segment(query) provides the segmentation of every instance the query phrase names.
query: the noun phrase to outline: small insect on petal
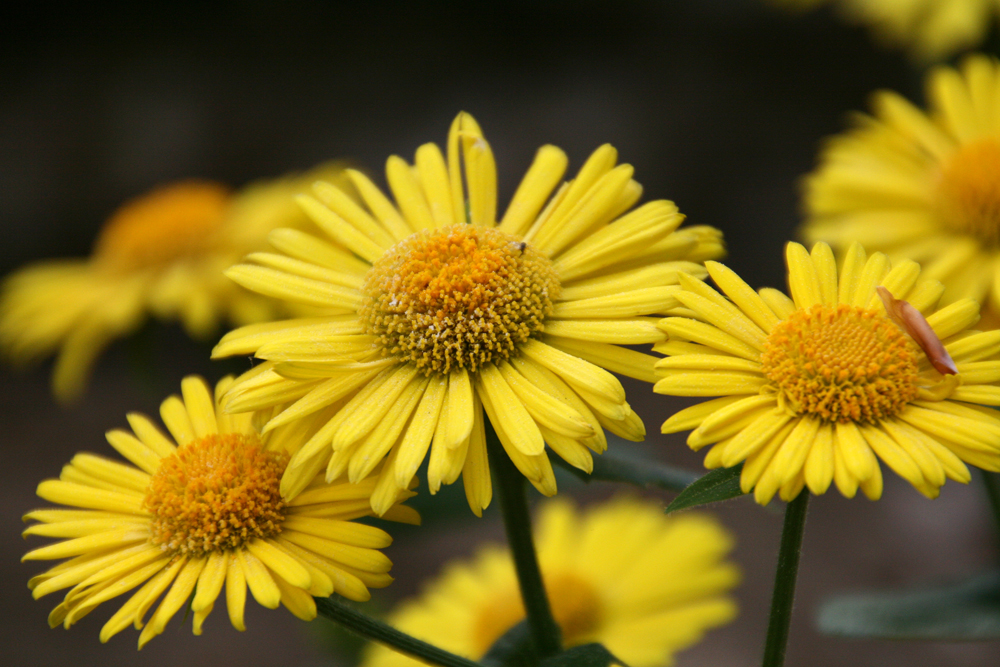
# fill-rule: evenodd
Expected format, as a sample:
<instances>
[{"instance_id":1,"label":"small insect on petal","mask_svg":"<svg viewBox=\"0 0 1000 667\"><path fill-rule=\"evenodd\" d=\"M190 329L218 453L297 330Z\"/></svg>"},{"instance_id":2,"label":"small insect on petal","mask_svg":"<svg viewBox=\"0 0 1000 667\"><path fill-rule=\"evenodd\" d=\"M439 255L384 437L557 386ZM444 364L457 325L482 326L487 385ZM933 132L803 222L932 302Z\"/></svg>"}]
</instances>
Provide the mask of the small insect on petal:
<instances>
[{"instance_id":1,"label":"small insect on petal","mask_svg":"<svg viewBox=\"0 0 1000 667\"><path fill-rule=\"evenodd\" d=\"M908 334L922 348L933 367L943 375L955 375L959 373L957 367L940 340L922 314L907 301L895 299L888 289L883 286L878 286L876 290L890 318Z\"/></svg>"}]
</instances>

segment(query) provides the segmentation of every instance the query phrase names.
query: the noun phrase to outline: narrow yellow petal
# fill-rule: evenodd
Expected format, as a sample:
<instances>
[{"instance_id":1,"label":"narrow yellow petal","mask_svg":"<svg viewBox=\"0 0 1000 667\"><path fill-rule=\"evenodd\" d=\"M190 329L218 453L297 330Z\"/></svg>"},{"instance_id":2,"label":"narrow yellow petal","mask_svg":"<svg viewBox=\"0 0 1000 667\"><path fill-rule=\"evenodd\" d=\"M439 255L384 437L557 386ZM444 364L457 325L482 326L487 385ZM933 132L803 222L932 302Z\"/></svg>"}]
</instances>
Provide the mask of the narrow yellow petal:
<instances>
[{"instance_id":1,"label":"narrow yellow petal","mask_svg":"<svg viewBox=\"0 0 1000 667\"><path fill-rule=\"evenodd\" d=\"M56 480L45 480L38 485L36 492L40 497L51 502L72 507L101 510L137 515L146 515L143 506L144 495L124 490L112 491L97 489L73 483Z\"/></svg>"},{"instance_id":2,"label":"narrow yellow petal","mask_svg":"<svg viewBox=\"0 0 1000 667\"><path fill-rule=\"evenodd\" d=\"M521 350L524 355L550 370L576 389L589 393L607 397L607 399L617 403L625 403L625 393L619 381L610 373L584 360L556 349L537 340L531 339L521 346Z\"/></svg>"},{"instance_id":3,"label":"narrow yellow petal","mask_svg":"<svg viewBox=\"0 0 1000 667\"><path fill-rule=\"evenodd\" d=\"M182 380L181 386L184 405L190 419L195 437L199 438L218 433L218 425L215 412L215 400L211 390L202 378L195 376L188 376Z\"/></svg>"},{"instance_id":4,"label":"narrow yellow petal","mask_svg":"<svg viewBox=\"0 0 1000 667\"><path fill-rule=\"evenodd\" d=\"M447 411L441 414L447 417L443 434L445 447L454 448L467 439L472 430L475 416L474 403L474 394L470 377L468 371L462 367L454 370L450 373L448 382L447 401Z\"/></svg>"},{"instance_id":5,"label":"narrow yellow petal","mask_svg":"<svg viewBox=\"0 0 1000 667\"><path fill-rule=\"evenodd\" d=\"M283 254L302 262L333 270L332 276L337 276L339 281L335 283L347 286L360 283L360 277L372 266L353 254L327 241L305 232L290 228L279 228L269 233L267 239L269 244ZM271 264L272 268L283 268L283 266ZM288 270L287 264L283 270ZM309 274L304 277L314 277Z\"/></svg>"},{"instance_id":6,"label":"narrow yellow petal","mask_svg":"<svg viewBox=\"0 0 1000 667\"><path fill-rule=\"evenodd\" d=\"M453 204L447 168L444 158L438 146L432 143L427 143L417 149L415 157L415 164L424 193L433 219L436 227L440 227L455 224L453 212Z\"/></svg>"},{"instance_id":7,"label":"narrow yellow petal","mask_svg":"<svg viewBox=\"0 0 1000 667\"><path fill-rule=\"evenodd\" d=\"M659 358L616 345L568 338L559 338L548 335L543 338L552 347L622 375L649 382L655 382L658 377L653 367Z\"/></svg>"},{"instance_id":8,"label":"narrow yellow petal","mask_svg":"<svg viewBox=\"0 0 1000 667\"><path fill-rule=\"evenodd\" d=\"M319 181L313 185L313 190L318 200L363 235L382 248L387 248L394 244L394 238L373 218L341 190L337 187L327 182Z\"/></svg>"},{"instance_id":9,"label":"narrow yellow petal","mask_svg":"<svg viewBox=\"0 0 1000 667\"><path fill-rule=\"evenodd\" d=\"M838 422L835 427L836 448L838 451L845 468L845 472L850 474L857 482L862 482L870 478L875 472L878 467L877 459L862 435L857 425L852 422Z\"/></svg>"},{"instance_id":10,"label":"narrow yellow petal","mask_svg":"<svg viewBox=\"0 0 1000 667\"><path fill-rule=\"evenodd\" d=\"M786 439L780 450L776 453L771 465L777 478L779 486L783 486L800 474L820 429L821 420L807 417L799 417L795 427Z\"/></svg>"},{"instance_id":11,"label":"narrow yellow petal","mask_svg":"<svg viewBox=\"0 0 1000 667\"><path fill-rule=\"evenodd\" d=\"M353 546L339 543L319 537L296 531L289 530L282 533L283 539L319 555L350 567L376 573L387 573L391 567L391 561L383 554L377 550Z\"/></svg>"},{"instance_id":12,"label":"narrow yellow petal","mask_svg":"<svg viewBox=\"0 0 1000 667\"><path fill-rule=\"evenodd\" d=\"M399 446L394 469L396 486L406 489L426 455L441 415L441 409L446 399L449 389L448 377L432 377L423 395Z\"/></svg>"},{"instance_id":13,"label":"narrow yellow petal","mask_svg":"<svg viewBox=\"0 0 1000 667\"><path fill-rule=\"evenodd\" d=\"M176 452L176 445L147 417L139 413L127 413L127 419L136 437L147 447L159 457L166 457ZM132 460L129 456L118 450L130 460ZM142 455L143 460L148 460L146 455Z\"/></svg>"},{"instance_id":14,"label":"narrow yellow petal","mask_svg":"<svg viewBox=\"0 0 1000 667\"><path fill-rule=\"evenodd\" d=\"M678 293L674 296L681 304L695 312L699 318L757 350L762 350L766 337L761 329L742 313L731 307L723 307L712 301L692 292L683 291Z\"/></svg>"},{"instance_id":15,"label":"narrow yellow petal","mask_svg":"<svg viewBox=\"0 0 1000 667\"><path fill-rule=\"evenodd\" d=\"M412 228L418 230L434 228L434 221L430 209L414 173L406 162L398 156L391 156L386 162L386 176L389 186L404 217Z\"/></svg>"},{"instance_id":16,"label":"narrow yellow petal","mask_svg":"<svg viewBox=\"0 0 1000 667\"><path fill-rule=\"evenodd\" d=\"M666 373L665 377L656 382L653 389L656 393L678 396L705 397L713 397L723 395L756 394L768 383L768 379L758 374L734 372L661 371L661 376Z\"/></svg>"},{"instance_id":17,"label":"narrow yellow petal","mask_svg":"<svg viewBox=\"0 0 1000 667\"><path fill-rule=\"evenodd\" d=\"M252 264L239 264L226 270L225 275L238 284L252 291L271 297L310 305L349 311L355 311L361 306L362 296L356 288L346 287L325 281L302 277L282 271Z\"/></svg>"},{"instance_id":18,"label":"narrow yellow petal","mask_svg":"<svg viewBox=\"0 0 1000 667\"><path fill-rule=\"evenodd\" d=\"M226 555L229 562L226 569L226 598L228 614L232 626L239 631L245 631L244 614L247 589L246 576L238 550Z\"/></svg>"},{"instance_id":19,"label":"narrow yellow petal","mask_svg":"<svg viewBox=\"0 0 1000 667\"><path fill-rule=\"evenodd\" d=\"M513 390L497 367L491 363L481 368L477 376L476 389L481 398L486 394L513 445L527 456L535 456L543 453L545 444L537 425L522 401Z\"/></svg>"},{"instance_id":20,"label":"narrow yellow petal","mask_svg":"<svg viewBox=\"0 0 1000 667\"><path fill-rule=\"evenodd\" d=\"M858 275L854 293L847 304L865 308L875 294L875 288L882 284L890 269L890 263L888 257L882 253L877 252L869 256L864 266Z\"/></svg>"},{"instance_id":21,"label":"narrow yellow petal","mask_svg":"<svg viewBox=\"0 0 1000 667\"><path fill-rule=\"evenodd\" d=\"M816 243L809 254L813 264L822 301L825 305L836 306L838 302L838 286L836 262L832 249L825 243Z\"/></svg>"},{"instance_id":22,"label":"narrow yellow petal","mask_svg":"<svg viewBox=\"0 0 1000 667\"><path fill-rule=\"evenodd\" d=\"M569 438L578 439L586 438L594 435L594 429L585 419L570 406L531 382L521 375L506 361L499 363L498 368L505 382L513 391L538 425Z\"/></svg>"},{"instance_id":23,"label":"narrow yellow petal","mask_svg":"<svg viewBox=\"0 0 1000 667\"><path fill-rule=\"evenodd\" d=\"M659 321L659 327L667 332L669 336L678 338L682 340L699 343L724 352L753 361L760 361L760 350L711 325L688 318L680 317L669 317Z\"/></svg>"},{"instance_id":24,"label":"narrow yellow petal","mask_svg":"<svg viewBox=\"0 0 1000 667\"><path fill-rule=\"evenodd\" d=\"M367 262L372 263L382 255L384 248L351 225L341 217L311 196L300 194L294 198L305 213L325 232L335 241L347 248Z\"/></svg>"},{"instance_id":25,"label":"narrow yellow petal","mask_svg":"<svg viewBox=\"0 0 1000 667\"><path fill-rule=\"evenodd\" d=\"M385 416L392 408L403 391L417 378L418 370L414 364L408 364L384 371L360 391L337 415L334 419L338 427L333 434L333 447L337 449L356 442L369 433Z\"/></svg>"},{"instance_id":26,"label":"narrow yellow petal","mask_svg":"<svg viewBox=\"0 0 1000 667\"><path fill-rule=\"evenodd\" d=\"M487 453L482 412L482 408L477 408L475 423L471 432L462 475L467 501L473 513L480 517L484 509L489 506L492 499L492 486Z\"/></svg>"},{"instance_id":27,"label":"narrow yellow petal","mask_svg":"<svg viewBox=\"0 0 1000 667\"><path fill-rule=\"evenodd\" d=\"M547 144L538 150L532 163L522 180L510 203L500 224L500 230L506 233L522 237L537 218L539 213L563 176L567 167L568 160L563 150Z\"/></svg>"},{"instance_id":28,"label":"narrow yellow petal","mask_svg":"<svg viewBox=\"0 0 1000 667\"><path fill-rule=\"evenodd\" d=\"M778 411L769 411L755 421L734 437L732 442L726 447L726 456L723 462L725 467L731 467L751 456L770 442L779 431L787 424L792 421L792 417L786 413Z\"/></svg>"},{"instance_id":29,"label":"narrow yellow petal","mask_svg":"<svg viewBox=\"0 0 1000 667\"><path fill-rule=\"evenodd\" d=\"M943 340L968 329L979 321L979 305L974 299L966 298L953 303L928 316L927 321L939 338Z\"/></svg>"},{"instance_id":30,"label":"narrow yellow petal","mask_svg":"<svg viewBox=\"0 0 1000 667\"><path fill-rule=\"evenodd\" d=\"M255 556L244 549L235 549L235 553L244 574L247 586L256 601L265 608L274 609L280 605L280 593L273 579L264 564Z\"/></svg>"},{"instance_id":31,"label":"narrow yellow petal","mask_svg":"<svg viewBox=\"0 0 1000 667\"><path fill-rule=\"evenodd\" d=\"M142 618L148 609L170 584L187 560L183 557L178 559L148 580L107 622L102 628L100 634L100 642L105 643L113 636L131 624L142 628Z\"/></svg>"},{"instance_id":32,"label":"narrow yellow petal","mask_svg":"<svg viewBox=\"0 0 1000 667\"><path fill-rule=\"evenodd\" d=\"M295 616L304 621L311 621L316 617L317 613L316 605L312 596L307 591L293 585L278 576L275 580L280 592L280 602Z\"/></svg>"},{"instance_id":33,"label":"narrow yellow petal","mask_svg":"<svg viewBox=\"0 0 1000 667\"><path fill-rule=\"evenodd\" d=\"M863 436L877 456L889 466L895 472L915 486L922 485L926 482L920 469L908 452L904 451L895 441L878 428L870 425L861 425L860 429Z\"/></svg>"},{"instance_id":34,"label":"narrow yellow petal","mask_svg":"<svg viewBox=\"0 0 1000 667\"><path fill-rule=\"evenodd\" d=\"M497 197L497 185L496 166L490 145L485 139L479 127L471 116L467 115L463 118L460 133L460 140L464 159L469 211L469 222L474 225L493 227L496 223Z\"/></svg>"},{"instance_id":35,"label":"narrow yellow petal","mask_svg":"<svg viewBox=\"0 0 1000 667\"><path fill-rule=\"evenodd\" d=\"M818 495L825 493L833 480L834 470L834 435L833 426L827 423L822 425L817 432L804 464L804 480L813 494Z\"/></svg>"},{"instance_id":36,"label":"narrow yellow petal","mask_svg":"<svg viewBox=\"0 0 1000 667\"><path fill-rule=\"evenodd\" d=\"M191 609L196 612L211 608L220 593L225 582L230 558L226 553L219 551L213 551L208 555L207 560L197 582L197 588L191 604Z\"/></svg>"},{"instance_id":37,"label":"narrow yellow petal","mask_svg":"<svg viewBox=\"0 0 1000 667\"><path fill-rule=\"evenodd\" d=\"M391 408L367 435L360 439L346 444L360 443L350 460L348 467L348 475L350 482L355 483L370 474L386 455L399 441L411 415L414 411L428 387L429 378L419 377L407 385L391 402ZM334 439L335 450L346 446L339 445L335 434Z\"/></svg>"},{"instance_id":38,"label":"narrow yellow petal","mask_svg":"<svg viewBox=\"0 0 1000 667\"><path fill-rule=\"evenodd\" d=\"M844 255L841 266L839 280L838 303L843 304L852 304L854 295L856 292L861 273L867 261L867 256L863 247L855 241L848 248Z\"/></svg>"},{"instance_id":39,"label":"narrow yellow petal","mask_svg":"<svg viewBox=\"0 0 1000 667\"><path fill-rule=\"evenodd\" d=\"M295 559L266 540L256 539L244 545L251 555L256 557L270 570L292 585L302 589L308 589L311 585L311 578L307 569Z\"/></svg>"},{"instance_id":40,"label":"narrow yellow petal","mask_svg":"<svg viewBox=\"0 0 1000 667\"><path fill-rule=\"evenodd\" d=\"M785 253L786 262L788 267L788 282L791 296L797 307L803 309L823 303L823 296L814 264L807 250L800 244L791 242L786 244Z\"/></svg>"},{"instance_id":41,"label":"narrow yellow petal","mask_svg":"<svg viewBox=\"0 0 1000 667\"><path fill-rule=\"evenodd\" d=\"M206 561L203 557L189 560L177 576L172 586L140 635L139 642L140 649L152 638L162 633L167 623L185 603L193 591Z\"/></svg>"},{"instance_id":42,"label":"narrow yellow petal","mask_svg":"<svg viewBox=\"0 0 1000 667\"><path fill-rule=\"evenodd\" d=\"M410 226L392 203L370 179L362 173L349 168L346 173L370 210L389 231L396 241L404 240L416 230Z\"/></svg>"},{"instance_id":43,"label":"narrow yellow petal","mask_svg":"<svg viewBox=\"0 0 1000 667\"><path fill-rule=\"evenodd\" d=\"M74 456L70 465L92 476L112 484L116 488L121 488L138 493L145 494L151 478L149 474L127 465L91 454L80 453Z\"/></svg>"},{"instance_id":44,"label":"narrow yellow petal","mask_svg":"<svg viewBox=\"0 0 1000 667\"><path fill-rule=\"evenodd\" d=\"M728 296L739 309L765 333L769 333L779 321L777 317L756 292L733 271L724 265L713 261L707 261L705 266L709 274L722 291Z\"/></svg>"},{"instance_id":45,"label":"narrow yellow petal","mask_svg":"<svg viewBox=\"0 0 1000 667\"><path fill-rule=\"evenodd\" d=\"M780 320L787 319L796 309L795 303L786 295L781 291L771 288L761 288L758 292L761 299Z\"/></svg>"},{"instance_id":46,"label":"narrow yellow petal","mask_svg":"<svg viewBox=\"0 0 1000 667\"><path fill-rule=\"evenodd\" d=\"M674 433L697 428L705 419L717 411L744 399L744 396L724 396L699 403L676 412L664 422L660 431L665 434Z\"/></svg>"},{"instance_id":47,"label":"narrow yellow petal","mask_svg":"<svg viewBox=\"0 0 1000 667\"><path fill-rule=\"evenodd\" d=\"M776 402L774 395L758 395L746 397L733 397L739 399L724 406L707 415L701 423L688 437L687 444L695 451L708 444L726 439L735 435L754 422L766 412L775 408Z\"/></svg>"}]
</instances>

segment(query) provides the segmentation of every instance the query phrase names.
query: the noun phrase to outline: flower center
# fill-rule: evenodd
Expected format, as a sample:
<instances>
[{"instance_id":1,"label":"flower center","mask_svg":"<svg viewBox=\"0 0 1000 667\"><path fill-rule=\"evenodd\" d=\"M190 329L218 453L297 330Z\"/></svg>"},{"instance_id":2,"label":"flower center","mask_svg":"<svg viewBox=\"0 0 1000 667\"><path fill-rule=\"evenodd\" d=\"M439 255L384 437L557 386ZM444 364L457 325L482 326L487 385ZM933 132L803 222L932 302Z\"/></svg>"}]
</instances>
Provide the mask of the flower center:
<instances>
[{"instance_id":1,"label":"flower center","mask_svg":"<svg viewBox=\"0 0 1000 667\"><path fill-rule=\"evenodd\" d=\"M815 305L809 309L797 311L773 328L766 342L762 358L762 371L777 387L797 414L810 413L828 421L874 422L898 414L918 393L917 367L914 345L898 327L877 311L845 305L833 306Z\"/></svg>"},{"instance_id":2,"label":"flower center","mask_svg":"<svg viewBox=\"0 0 1000 667\"><path fill-rule=\"evenodd\" d=\"M379 340L385 353L405 362L414 362L426 375L447 373L454 367L475 371L484 364L511 357L517 347L543 328L543 319L552 313L552 300L558 296L560 283L548 259L512 235L493 229L468 224L418 232L396 244L374 263L363 287L365 301L360 312L369 332Z\"/></svg>"},{"instance_id":3,"label":"flower center","mask_svg":"<svg viewBox=\"0 0 1000 667\"><path fill-rule=\"evenodd\" d=\"M564 572L551 577L545 577L545 583L553 615L562 632L563 643L569 648L592 640L603 619L603 604L590 584L575 574ZM481 608L473 626L473 644L476 658L482 657L501 636L526 616L519 590L515 588L507 591L491 600Z\"/></svg>"},{"instance_id":4,"label":"flower center","mask_svg":"<svg viewBox=\"0 0 1000 667\"><path fill-rule=\"evenodd\" d=\"M288 462L288 454L265 451L255 435L226 434L205 436L182 446L173 454L163 459L148 488L144 505L153 514L151 542L167 550L199 557L209 552L238 548L256 538L266 538L281 532L284 505L279 492L280 479Z\"/></svg>"},{"instance_id":5,"label":"flower center","mask_svg":"<svg viewBox=\"0 0 1000 667\"><path fill-rule=\"evenodd\" d=\"M944 221L958 232L970 235L988 245L1000 245L1000 142L994 139L983 139L964 146L953 155L944 166L938 187L938 207Z\"/></svg>"},{"instance_id":6,"label":"flower center","mask_svg":"<svg viewBox=\"0 0 1000 667\"><path fill-rule=\"evenodd\" d=\"M224 221L231 197L229 192L223 185L202 181L188 181L165 186L130 201L121 206L104 225L95 244L95 256L105 265L114 270L131 270L162 265L204 249Z\"/></svg>"}]
</instances>

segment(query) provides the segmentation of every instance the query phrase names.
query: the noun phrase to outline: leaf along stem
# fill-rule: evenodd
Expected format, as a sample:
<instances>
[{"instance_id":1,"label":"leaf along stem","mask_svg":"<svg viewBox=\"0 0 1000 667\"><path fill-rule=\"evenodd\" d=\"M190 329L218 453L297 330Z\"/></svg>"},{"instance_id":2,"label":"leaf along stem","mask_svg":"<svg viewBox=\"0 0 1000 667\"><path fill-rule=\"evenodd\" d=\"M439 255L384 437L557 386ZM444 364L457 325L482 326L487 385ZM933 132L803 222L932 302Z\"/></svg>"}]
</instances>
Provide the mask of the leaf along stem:
<instances>
[{"instance_id":1,"label":"leaf along stem","mask_svg":"<svg viewBox=\"0 0 1000 667\"><path fill-rule=\"evenodd\" d=\"M801 547L809 499L809 490L805 489L786 506L768 627L762 663L763 667L782 667L787 647Z\"/></svg>"},{"instance_id":2,"label":"leaf along stem","mask_svg":"<svg viewBox=\"0 0 1000 667\"><path fill-rule=\"evenodd\" d=\"M481 667L478 663L453 654L410 636L382 622L368 616L354 609L336 597L332 596L328 598L315 598L318 613L365 639L382 644L396 651L425 663L442 667Z\"/></svg>"},{"instance_id":3,"label":"leaf along stem","mask_svg":"<svg viewBox=\"0 0 1000 667\"><path fill-rule=\"evenodd\" d=\"M533 540L524 477L515 466L504 449L491 423L486 419L486 436L490 465L493 472L505 529L512 554L527 617L527 625L539 661L561 652L561 632L553 617L541 576Z\"/></svg>"}]
</instances>

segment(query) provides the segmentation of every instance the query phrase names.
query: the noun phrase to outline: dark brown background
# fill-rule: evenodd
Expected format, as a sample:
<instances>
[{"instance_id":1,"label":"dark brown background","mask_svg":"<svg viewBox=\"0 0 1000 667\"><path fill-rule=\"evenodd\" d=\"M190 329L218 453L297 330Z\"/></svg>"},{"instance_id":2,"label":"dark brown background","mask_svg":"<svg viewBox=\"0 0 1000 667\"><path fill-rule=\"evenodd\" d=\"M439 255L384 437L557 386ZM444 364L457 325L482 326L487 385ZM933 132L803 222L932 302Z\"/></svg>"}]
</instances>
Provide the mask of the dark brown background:
<instances>
[{"instance_id":1,"label":"dark brown background","mask_svg":"<svg viewBox=\"0 0 1000 667\"><path fill-rule=\"evenodd\" d=\"M409 157L421 142L444 140L449 122L460 108L476 114L495 150L504 202L541 143L561 145L576 168L597 145L610 141L633 166L648 198L673 198L692 221L724 229L730 249L729 264L755 285L783 285L782 248L798 221L796 179L811 167L820 139L840 129L847 110L863 108L868 92L885 86L919 97L920 76L901 55L876 49L862 30L844 26L825 11L796 20L755 1L561 2L340 4L254 0L218 3L209 10L189 1L121 8L26 2L0 15L0 273L41 257L84 255L103 219L122 201L166 180L196 176L238 184L346 156L377 174L392 151ZM247 633L232 631L220 606L199 639L178 619L139 655L131 629L101 647L97 630L117 605L105 605L70 631L48 629L45 619L57 596L33 602L24 583L41 565L17 562L29 545L19 539L20 515L38 504L32 490L79 450L110 452L101 435L134 409L152 413L188 372L214 377L241 367L210 363L205 348L185 339L177 327L150 327L132 341L116 344L102 360L85 401L70 410L57 408L48 393L48 366L23 375L0 369L3 463L0 467L0 583L0 662L13 665L331 665L349 649L320 622L307 625L249 603ZM998 560L997 544L980 487L947 484L940 499L929 502L895 477L887 477L885 496L878 504L829 493L812 503L788 664L815 667L851 665L997 665L1000 644L914 644L826 639L811 628L818 601L836 592L943 582L975 573ZM718 514L740 537L735 556L745 570L740 619L679 658L679 666L743 667L759 661L782 514L744 500L719 506ZM420 530L394 530L395 585L377 594L369 609L383 609L454 555L469 553L481 539L501 539L495 508L473 522L457 488L421 502L429 524ZM641 450L696 471L701 461L676 437L660 437L657 425L677 406L631 382L630 397L652 434ZM561 478L562 492L606 496L615 490L598 484L588 491Z\"/></svg>"}]
</instances>

